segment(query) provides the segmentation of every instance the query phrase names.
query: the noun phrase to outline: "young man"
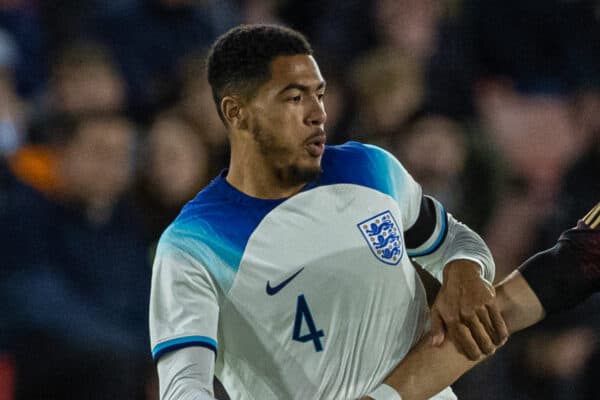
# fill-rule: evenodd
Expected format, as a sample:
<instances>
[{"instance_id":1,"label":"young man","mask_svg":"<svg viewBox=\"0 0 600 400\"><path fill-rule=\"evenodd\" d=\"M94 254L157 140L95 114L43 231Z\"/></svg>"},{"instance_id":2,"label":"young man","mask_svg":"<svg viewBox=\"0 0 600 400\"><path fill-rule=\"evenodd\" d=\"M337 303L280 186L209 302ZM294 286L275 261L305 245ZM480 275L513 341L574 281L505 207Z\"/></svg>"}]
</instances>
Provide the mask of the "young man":
<instances>
[{"instance_id":1,"label":"young man","mask_svg":"<svg viewBox=\"0 0 600 400\"><path fill-rule=\"evenodd\" d=\"M491 284L494 272L492 256L480 237L450 216L437 201L422 194L420 187L391 154L372 146L353 143L325 148L324 82L307 41L295 31L275 26L256 25L233 28L215 43L209 56L208 73L218 111L228 129L231 146L230 166L185 207L160 240L154 265L150 312L152 352L157 364L162 399L211 399L212 373L216 373L233 399L354 399L366 395L383 400L382 390L397 395L393 388L380 385L389 374L391 380L403 374L400 363L428 329L429 315L424 289L411 263L413 258L442 282L442 289L432 309L432 343L452 357L461 357L471 363L492 352L507 339L508 331ZM439 386L437 399L455 399L450 389ZM422 366L419 358L407 368Z\"/></svg>"}]
</instances>

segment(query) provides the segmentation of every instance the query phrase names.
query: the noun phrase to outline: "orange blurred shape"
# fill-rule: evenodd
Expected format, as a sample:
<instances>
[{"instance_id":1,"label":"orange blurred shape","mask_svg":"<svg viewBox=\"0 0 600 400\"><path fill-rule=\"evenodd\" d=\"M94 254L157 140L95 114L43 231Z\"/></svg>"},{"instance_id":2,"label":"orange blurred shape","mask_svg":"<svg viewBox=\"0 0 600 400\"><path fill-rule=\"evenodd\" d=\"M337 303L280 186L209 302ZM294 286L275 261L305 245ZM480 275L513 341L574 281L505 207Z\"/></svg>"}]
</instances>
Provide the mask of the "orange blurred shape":
<instances>
[{"instance_id":1,"label":"orange blurred shape","mask_svg":"<svg viewBox=\"0 0 600 400\"><path fill-rule=\"evenodd\" d=\"M15 154L10 157L8 161L10 169L18 179L45 194L53 194L57 192L59 186L59 182L57 174L57 162L55 154L50 147L42 145L27 145L18 150Z\"/></svg>"}]
</instances>

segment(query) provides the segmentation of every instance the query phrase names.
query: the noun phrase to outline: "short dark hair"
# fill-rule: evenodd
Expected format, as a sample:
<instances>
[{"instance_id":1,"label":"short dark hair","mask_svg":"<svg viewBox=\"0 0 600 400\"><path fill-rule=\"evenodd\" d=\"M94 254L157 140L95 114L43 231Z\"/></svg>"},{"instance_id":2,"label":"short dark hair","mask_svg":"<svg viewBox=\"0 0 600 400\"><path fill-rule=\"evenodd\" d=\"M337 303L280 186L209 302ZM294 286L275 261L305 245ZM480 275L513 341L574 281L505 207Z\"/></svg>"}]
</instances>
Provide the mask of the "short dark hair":
<instances>
[{"instance_id":1,"label":"short dark hair","mask_svg":"<svg viewBox=\"0 0 600 400\"><path fill-rule=\"evenodd\" d=\"M292 29L276 25L257 24L253 25L241 25L233 28L218 38L209 51L207 63L208 67L208 79L220 118L225 121L220 109L220 103L223 97L234 94L238 94L250 100L256 93L259 87L270 79L271 74L270 65L273 59L280 56L303 54L311 55L313 51L307 39L300 33Z\"/></svg>"}]
</instances>

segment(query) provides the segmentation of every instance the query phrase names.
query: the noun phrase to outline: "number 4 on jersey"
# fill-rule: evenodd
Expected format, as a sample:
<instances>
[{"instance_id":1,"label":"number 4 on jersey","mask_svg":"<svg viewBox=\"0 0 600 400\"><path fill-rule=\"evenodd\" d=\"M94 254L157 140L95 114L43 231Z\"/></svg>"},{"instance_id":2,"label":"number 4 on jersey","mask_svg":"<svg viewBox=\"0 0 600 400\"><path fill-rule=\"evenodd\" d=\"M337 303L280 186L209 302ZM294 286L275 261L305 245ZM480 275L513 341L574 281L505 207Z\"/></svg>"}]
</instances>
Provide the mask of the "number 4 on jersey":
<instances>
[{"instance_id":1,"label":"number 4 on jersey","mask_svg":"<svg viewBox=\"0 0 600 400\"><path fill-rule=\"evenodd\" d=\"M313 341L316 353L322 351L323 347L320 338L324 336L323 330L318 330L315 326L314 321L307 303L303 294L298 296L297 306L295 320L293 330L293 340L304 343L309 341ZM302 335L302 330L303 320L305 320L308 329L308 333Z\"/></svg>"}]
</instances>

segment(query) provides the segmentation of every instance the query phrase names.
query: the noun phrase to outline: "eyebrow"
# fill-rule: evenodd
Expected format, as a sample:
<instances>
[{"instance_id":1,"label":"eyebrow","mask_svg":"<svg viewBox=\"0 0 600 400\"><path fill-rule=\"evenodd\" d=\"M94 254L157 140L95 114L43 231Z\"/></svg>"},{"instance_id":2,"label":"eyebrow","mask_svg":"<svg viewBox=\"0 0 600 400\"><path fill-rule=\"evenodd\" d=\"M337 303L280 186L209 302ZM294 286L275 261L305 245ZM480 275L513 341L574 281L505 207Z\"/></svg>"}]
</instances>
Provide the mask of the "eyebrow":
<instances>
[{"instance_id":1,"label":"eyebrow","mask_svg":"<svg viewBox=\"0 0 600 400\"><path fill-rule=\"evenodd\" d=\"M289 84L280 91L279 94L283 93L289 90L296 89L305 92L310 90L311 89L309 86L296 83L293 83ZM326 81L322 80L316 88L316 90L318 90L323 89L326 85Z\"/></svg>"}]
</instances>

